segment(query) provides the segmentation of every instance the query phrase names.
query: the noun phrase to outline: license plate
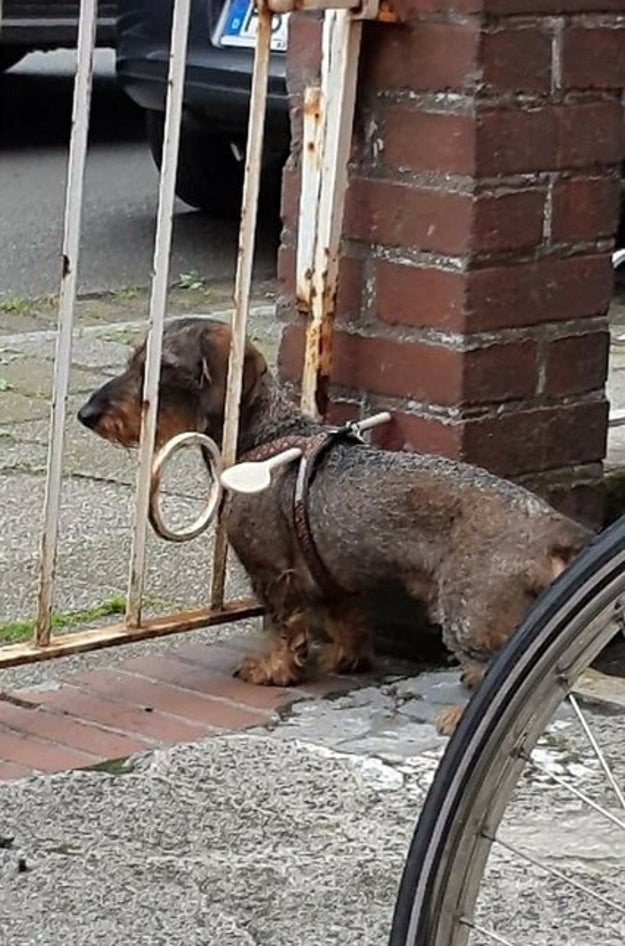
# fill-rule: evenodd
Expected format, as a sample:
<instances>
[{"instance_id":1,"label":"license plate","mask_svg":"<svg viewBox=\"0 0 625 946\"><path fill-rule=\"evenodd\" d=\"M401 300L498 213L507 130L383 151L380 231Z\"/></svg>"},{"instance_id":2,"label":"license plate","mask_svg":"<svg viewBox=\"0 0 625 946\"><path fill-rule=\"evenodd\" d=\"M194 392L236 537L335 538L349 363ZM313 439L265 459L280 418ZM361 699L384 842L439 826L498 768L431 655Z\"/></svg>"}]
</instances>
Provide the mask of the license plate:
<instances>
[{"instance_id":1,"label":"license plate","mask_svg":"<svg viewBox=\"0 0 625 946\"><path fill-rule=\"evenodd\" d=\"M245 47L251 48L255 47L258 24L258 19L253 0L230 0L219 33L219 42L222 46ZM271 50L282 52L287 50L288 30L288 14L274 15L272 22L272 31Z\"/></svg>"}]
</instances>

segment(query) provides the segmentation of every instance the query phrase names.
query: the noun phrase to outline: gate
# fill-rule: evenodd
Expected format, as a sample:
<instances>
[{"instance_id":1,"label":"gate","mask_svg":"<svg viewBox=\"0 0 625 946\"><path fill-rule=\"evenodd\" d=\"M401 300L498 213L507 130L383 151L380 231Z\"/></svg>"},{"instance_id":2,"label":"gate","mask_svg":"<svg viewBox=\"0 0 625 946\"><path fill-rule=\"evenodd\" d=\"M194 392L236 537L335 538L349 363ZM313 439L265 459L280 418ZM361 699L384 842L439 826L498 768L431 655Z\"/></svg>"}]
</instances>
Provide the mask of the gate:
<instances>
[{"instance_id":1,"label":"gate","mask_svg":"<svg viewBox=\"0 0 625 946\"><path fill-rule=\"evenodd\" d=\"M191 0L174 0L164 136L149 309L141 433L137 468L133 527L124 623L67 634L51 634L59 529L65 429L75 310L98 0L81 0L67 177L57 335L44 505L42 519L35 630L31 641L0 647L0 668L241 619L263 613L255 599L224 600L228 546L226 528L230 501L222 495L218 472L235 464L245 339L250 297L273 15L301 11L324 11L321 87L307 88L297 257L298 297L309 313L301 403L303 410L316 417L318 411L316 395L330 371L334 299L336 295L340 229L342 220L363 18L395 19L388 10L378 10L378 0L362 0L362 6L352 0L258 0L258 24L250 103L244 183L234 295L231 344L221 457L215 457L210 507L188 535L176 535L160 526L161 535L180 540L198 535L217 516L208 606L147 618L143 614L148 519L159 526L154 452L162 340L168 288L173 215ZM192 434L176 437L155 460L160 465L182 445L199 437Z\"/></svg>"}]
</instances>

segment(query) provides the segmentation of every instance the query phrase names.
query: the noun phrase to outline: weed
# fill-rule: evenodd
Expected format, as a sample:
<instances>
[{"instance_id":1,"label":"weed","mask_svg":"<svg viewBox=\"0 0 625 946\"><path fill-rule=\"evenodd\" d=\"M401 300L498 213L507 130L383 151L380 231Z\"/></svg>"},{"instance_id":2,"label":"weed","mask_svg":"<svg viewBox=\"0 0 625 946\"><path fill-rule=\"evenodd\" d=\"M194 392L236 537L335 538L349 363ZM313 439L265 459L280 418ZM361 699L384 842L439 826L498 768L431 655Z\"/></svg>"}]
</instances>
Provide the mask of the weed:
<instances>
[{"instance_id":1,"label":"weed","mask_svg":"<svg viewBox=\"0 0 625 946\"><path fill-rule=\"evenodd\" d=\"M124 302L131 301L139 297L140 292L139 288L122 286L113 291L112 296L114 300Z\"/></svg>"},{"instance_id":2,"label":"weed","mask_svg":"<svg viewBox=\"0 0 625 946\"><path fill-rule=\"evenodd\" d=\"M9 314L27 314L32 311L33 302L23 297L17 296L7 296L9 297L0 298L0 311Z\"/></svg>"},{"instance_id":3,"label":"weed","mask_svg":"<svg viewBox=\"0 0 625 946\"><path fill-rule=\"evenodd\" d=\"M193 270L186 273L181 273L175 286L180 289L195 291L204 288L204 280L197 271Z\"/></svg>"},{"instance_id":4,"label":"weed","mask_svg":"<svg viewBox=\"0 0 625 946\"><path fill-rule=\"evenodd\" d=\"M125 612L125 599L121 596L113 596L105 601L89 608L73 612L53 612L51 623L52 631L66 631L76 627L104 617ZM34 619L26 621L16 621L0 624L0 643L15 643L29 639L33 636L35 625Z\"/></svg>"}]
</instances>

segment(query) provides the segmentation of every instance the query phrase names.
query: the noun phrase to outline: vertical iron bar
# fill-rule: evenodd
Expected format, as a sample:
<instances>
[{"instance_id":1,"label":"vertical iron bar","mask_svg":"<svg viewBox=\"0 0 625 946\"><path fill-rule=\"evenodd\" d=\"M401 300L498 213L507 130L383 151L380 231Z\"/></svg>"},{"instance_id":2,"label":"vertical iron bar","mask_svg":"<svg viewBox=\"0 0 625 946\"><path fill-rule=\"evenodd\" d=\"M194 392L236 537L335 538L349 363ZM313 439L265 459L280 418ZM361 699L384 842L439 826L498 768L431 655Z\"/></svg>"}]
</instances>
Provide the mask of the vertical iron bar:
<instances>
[{"instance_id":1,"label":"vertical iron bar","mask_svg":"<svg viewBox=\"0 0 625 946\"><path fill-rule=\"evenodd\" d=\"M258 10L258 23L251 91L238 254L234 294L234 306L222 445L222 456L225 469L236 461L246 331L253 269L258 199L260 187L271 40L272 13L263 4ZM223 606L227 559L227 521L230 502L227 497L223 504L215 538L211 599L212 609L219 609Z\"/></svg>"},{"instance_id":2,"label":"vertical iron bar","mask_svg":"<svg viewBox=\"0 0 625 946\"><path fill-rule=\"evenodd\" d=\"M142 410L141 437L136 487L134 526L129 575L126 619L128 626L136 628L140 626L145 573L147 526L152 466L158 409L158 395L163 329L166 309L176 181L186 65L187 42L190 13L190 0L176 0L172 26L162 160L161 167L148 328Z\"/></svg>"}]
</instances>

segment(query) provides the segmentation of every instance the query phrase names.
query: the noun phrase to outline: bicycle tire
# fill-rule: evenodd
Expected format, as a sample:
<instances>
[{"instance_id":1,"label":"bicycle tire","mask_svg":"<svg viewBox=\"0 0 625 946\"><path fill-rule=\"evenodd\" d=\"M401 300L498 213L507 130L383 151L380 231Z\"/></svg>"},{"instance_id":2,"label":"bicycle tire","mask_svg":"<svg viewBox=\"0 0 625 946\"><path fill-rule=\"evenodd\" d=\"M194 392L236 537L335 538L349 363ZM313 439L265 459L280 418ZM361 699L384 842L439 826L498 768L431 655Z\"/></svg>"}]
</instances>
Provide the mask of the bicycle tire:
<instances>
[{"instance_id":1,"label":"bicycle tire","mask_svg":"<svg viewBox=\"0 0 625 946\"><path fill-rule=\"evenodd\" d=\"M481 829L488 811L488 835L494 835L524 765L519 750L530 751L573 680L588 666L614 634L613 621L623 617L621 596L625 595L625 516L599 535L550 588L543 592L520 627L499 654L469 704L441 759L416 827L404 867L394 913L389 946L464 946L470 933L457 919L473 913L491 844Z\"/></svg>"}]
</instances>

